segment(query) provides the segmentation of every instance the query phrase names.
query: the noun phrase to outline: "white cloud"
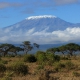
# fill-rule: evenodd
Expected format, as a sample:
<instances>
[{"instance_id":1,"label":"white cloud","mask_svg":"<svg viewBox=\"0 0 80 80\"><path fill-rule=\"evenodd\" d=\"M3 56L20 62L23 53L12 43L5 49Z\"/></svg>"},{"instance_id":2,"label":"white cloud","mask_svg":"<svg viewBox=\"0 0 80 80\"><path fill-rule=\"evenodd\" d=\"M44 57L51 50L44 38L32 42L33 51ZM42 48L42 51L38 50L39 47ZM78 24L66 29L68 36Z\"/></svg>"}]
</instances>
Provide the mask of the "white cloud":
<instances>
[{"instance_id":1,"label":"white cloud","mask_svg":"<svg viewBox=\"0 0 80 80\"><path fill-rule=\"evenodd\" d=\"M18 7L23 5L20 3L16 3L4 2L0 2L0 9L1 9L9 7Z\"/></svg>"},{"instance_id":2,"label":"white cloud","mask_svg":"<svg viewBox=\"0 0 80 80\"><path fill-rule=\"evenodd\" d=\"M6 42L21 43L26 40L28 40L32 42L35 42L40 44L41 42L41 44L56 43L71 42L71 41L76 42L80 42L80 28L79 27L76 27L72 28L68 28L62 31L62 30L55 31L51 32L47 32L47 28L46 28L42 31L38 31L40 32L36 31L35 33L35 28L33 28L29 30L24 32L20 30L15 32L13 31L10 30L12 29L7 29L3 31L1 28L0 33L0 43L3 42L7 43Z\"/></svg>"},{"instance_id":3,"label":"white cloud","mask_svg":"<svg viewBox=\"0 0 80 80\"><path fill-rule=\"evenodd\" d=\"M78 0L54 0L54 1L56 5L60 5L71 4L78 3L80 1Z\"/></svg>"}]
</instances>

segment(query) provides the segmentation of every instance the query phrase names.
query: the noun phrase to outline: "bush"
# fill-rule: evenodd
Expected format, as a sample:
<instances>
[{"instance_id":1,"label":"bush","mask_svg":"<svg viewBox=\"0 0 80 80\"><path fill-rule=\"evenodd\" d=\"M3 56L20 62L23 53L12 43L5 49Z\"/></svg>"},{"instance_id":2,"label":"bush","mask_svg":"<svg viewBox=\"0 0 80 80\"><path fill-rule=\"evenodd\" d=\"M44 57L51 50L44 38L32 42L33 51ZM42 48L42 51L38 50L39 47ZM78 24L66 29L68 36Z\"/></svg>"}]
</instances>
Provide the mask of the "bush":
<instances>
[{"instance_id":1,"label":"bush","mask_svg":"<svg viewBox=\"0 0 80 80\"><path fill-rule=\"evenodd\" d=\"M46 53L42 51L39 51L36 53L36 57L39 64L42 64L47 60Z\"/></svg>"},{"instance_id":2,"label":"bush","mask_svg":"<svg viewBox=\"0 0 80 80\"><path fill-rule=\"evenodd\" d=\"M69 70L74 69L74 65L71 61L67 61L65 64L67 70Z\"/></svg>"},{"instance_id":3,"label":"bush","mask_svg":"<svg viewBox=\"0 0 80 80\"><path fill-rule=\"evenodd\" d=\"M49 77L49 72L47 71L42 70L40 73L39 78L38 80L49 80L50 76Z\"/></svg>"},{"instance_id":4,"label":"bush","mask_svg":"<svg viewBox=\"0 0 80 80\"><path fill-rule=\"evenodd\" d=\"M0 62L1 60L1 55L0 57Z\"/></svg>"},{"instance_id":5,"label":"bush","mask_svg":"<svg viewBox=\"0 0 80 80\"><path fill-rule=\"evenodd\" d=\"M5 77L0 80L11 80L13 79L9 77Z\"/></svg>"},{"instance_id":6,"label":"bush","mask_svg":"<svg viewBox=\"0 0 80 80\"><path fill-rule=\"evenodd\" d=\"M37 70L44 69L44 66L43 65L39 65L37 68Z\"/></svg>"},{"instance_id":7,"label":"bush","mask_svg":"<svg viewBox=\"0 0 80 80\"><path fill-rule=\"evenodd\" d=\"M28 72L28 66L23 64L24 63L19 62L15 62L17 63L11 64L8 68L8 70L13 71L15 71L13 72L17 74L20 75L18 74L26 75Z\"/></svg>"},{"instance_id":8,"label":"bush","mask_svg":"<svg viewBox=\"0 0 80 80\"><path fill-rule=\"evenodd\" d=\"M62 59L60 60L69 60L68 57L62 57L63 56L59 57Z\"/></svg>"},{"instance_id":9,"label":"bush","mask_svg":"<svg viewBox=\"0 0 80 80\"><path fill-rule=\"evenodd\" d=\"M80 77L80 73L76 72L73 72L73 76L78 77Z\"/></svg>"},{"instance_id":10,"label":"bush","mask_svg":"<svg viewBox=\"0 0 80 80\"><path fill-rule=\"evenodd\" d=\"M6 70L6 66L4 64L0 63L0 72L5 72Z\"/></svg>"},{"instance_id":11,"label":"bush","mask_svg":"<svg viewBox=\"0 0 80 80\"><path fill-rule=\"evenodd\" d=\"M28 55L24 55L24 62L36 62L36 60L37 60L35 56L31 54L26 54Z\"/></svg>"},{"instance_id":12,"label":"bush","mask_svg":"<svg viewBox=\"0 0 80 80\"><path fill-rule=\"evenodd\" d=\"M58 55L54 55L55 62L56 61L60 61L60 56Z\"/></svg>"},{"instance_id":13,"label":"bush","mask_svg":"<svg viewBox=\"0 0 80 80\"><path fill-rule=\"evenodd\" d=\"M60 61L60 56L50 53L51 54L47 54L47 61L51 64L57 61Z\"/></svg>"},{"instance_id":14,"label":"bush","mask_svg":"<svg viewBox=\"0 0 80 80\"><path fill-rule=\"evenodd\" d=\"M0 60L0 63L7 64L9 62L5 60Z\"/></svg>"},{"instance_id":15,"label":"bush","mask_svg":"<svg viewBox=\"0 0 80 80\"><path fill-rule=\"evenodd\" d=\"M55 63L54 67L55 66L54 70L55 69L57 71L61 71L61 69L65 68L65 64L58 62L60 63Z\"/></svg>"}]
</instances>

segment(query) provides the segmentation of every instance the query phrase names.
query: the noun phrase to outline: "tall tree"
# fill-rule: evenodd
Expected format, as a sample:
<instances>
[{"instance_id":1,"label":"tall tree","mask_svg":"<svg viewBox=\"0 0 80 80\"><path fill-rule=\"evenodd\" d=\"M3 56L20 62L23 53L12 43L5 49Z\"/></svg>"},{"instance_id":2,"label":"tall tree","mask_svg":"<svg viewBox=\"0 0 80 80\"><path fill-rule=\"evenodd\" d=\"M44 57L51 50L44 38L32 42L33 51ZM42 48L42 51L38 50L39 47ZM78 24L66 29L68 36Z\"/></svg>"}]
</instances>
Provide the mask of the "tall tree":
<instances>
[{"instance_id":1,"label":"tall tree","mask_svg":"<svg viewBox=\"0 0 80 80\"><path fill-rule=\"evenodd\" d=\"M30 43L30 41L24 41L23 44L20 45L24 47L24 50L26 54L33 49L34 46L36 47L39 48L39 45L35 43L33 43L33 45ZM33 46L33 45L35 45Z\"/></svg>"},{"instance_id":2,"label":"tall tree","mask_svg":"<svg viewBox=\"0 0 80 80\"><path fill-rule=\"evenodd\" d=\"M24 51L24 49L20 47L16 47L15 45L15 47L10 49L9 52L15 53L16 56L17 54L17 52L22 51Z\"/></svg>"},{"instance_id":3,"label":"tall tree","mask_svg":"<svg viewBox=\"0 0 80 80\"><path fill-rule=\"evenodd\" d=\"M0 47L0 53L4 54L2 55L4 56L8 54L8 52L10 49L16 47L14 45L5 43L6 44L1 44Z\"/></svg>"}]
</instances>

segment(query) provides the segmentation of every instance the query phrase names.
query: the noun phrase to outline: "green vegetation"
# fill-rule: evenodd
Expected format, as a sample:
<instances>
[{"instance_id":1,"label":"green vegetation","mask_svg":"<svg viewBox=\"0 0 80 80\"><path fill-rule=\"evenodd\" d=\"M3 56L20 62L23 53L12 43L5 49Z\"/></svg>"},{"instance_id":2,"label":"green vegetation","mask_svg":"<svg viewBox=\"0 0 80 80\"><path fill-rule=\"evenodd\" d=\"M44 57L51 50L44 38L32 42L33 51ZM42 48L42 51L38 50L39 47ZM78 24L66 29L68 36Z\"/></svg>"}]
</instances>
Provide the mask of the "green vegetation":
<instances>
[{"instance_id":1,"label":"green vegetation","mask_svg":"<svg viewBox=\"0 0 80 80\"><path fill-rule=\"evenodd\" d=\"M28 80L26 79L31 80L46 80L44 79L49 80L60 80L60 77L64 76L64 77L68 76L66 77L80 77L80 56L77 56L72 53L78 50L80 50L80 46L79 45L74 43L70 43L65 45L63 45L59 47L53 48L49 48L51 49L46 50L46 52L42 51L38 51L34 54L28 54L28 51L30 51L35 47L39 48L39 45L35 43L34 42L32 46L29 41L24 41L22 45L24 47L17 47L11 44L1 44L0 47L0 80L25 80L23 79ZM18 55L17 52L19 51L25 51L26 53L25 55L25 53L21 55ZM57 54L56 56L56 52L60 52L64 55L62 55ZM61 80L65 80L63 79L61 78ZM31 77L32 79L29 78ZM37 75L37 79L36 77Z\"/></svg>"},{"instance_id":2,"label":"green vegetation","mask_svg":"<svg viewBox=\"0 0 80 80\"><path fill-rule=\"evenodd\" d=\"M0 73L7 71L6 70L6 66L4 64L0 63Z\"/></svg>"},{"instance_id":3,"label":"green vegetation","mask_svg":"<svg viewBox=\"0 0 80 80\"><path fill-rule=\"evenodd\" d=\"M24 56L23 61L26 62L36 62L37 60L35 56L36 55L31 54L27 54L25 55Z\"/></svg>"},{"instance_id":4,"label":"green vegetation","mask_svg":"<svg viewBox=\"0 0 80 80\"><path fill-rule=\"evenodd\" d=\"M14 72L14 73L19 75L20 74L24 75L28 73L28 66L21 62L16 62L8 66L8 70Z\"/></svg>"},{"instance_id":5,"label":"green vegetation","mask_svg":"<svg viewBox=\"0 0 80 80\"><path fill-rule=\"evenodd\" d=\"M47 53L53 53L58 52L62 52L63 56L66 52L67 53L71 56L73 56L73 52L80 50L80 45L73 43L68 43L70 44L63 45L59 47L55 48L51 48L47 50Z\"/></svg>"},{"instance_id":6,"label":"green vegetation","mask_svg":"<svg viewBox=\"0 0 80 80\"><path fill-rule=\"evenodd\" d=\"M31 41L24 41L23 44L20 45L23 46L24 50L26 54L33 49L33 47L30 42ZM35 43L33 43L34 47L40 48L39 47L39 45Z\"/></svg>"}]
</instances>

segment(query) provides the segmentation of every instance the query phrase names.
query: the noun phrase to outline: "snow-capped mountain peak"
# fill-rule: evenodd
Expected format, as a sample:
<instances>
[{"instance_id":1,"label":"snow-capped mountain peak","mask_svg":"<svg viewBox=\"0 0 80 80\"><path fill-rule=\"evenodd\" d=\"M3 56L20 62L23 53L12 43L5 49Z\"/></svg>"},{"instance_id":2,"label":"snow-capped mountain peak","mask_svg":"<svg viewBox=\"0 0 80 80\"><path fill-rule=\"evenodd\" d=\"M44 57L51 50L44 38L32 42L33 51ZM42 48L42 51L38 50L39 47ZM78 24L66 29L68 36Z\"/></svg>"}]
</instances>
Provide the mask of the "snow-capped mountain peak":
<instances>
[{"instance_id":1,"label":"snow-capped mountain peak","mask_svg":"<svg viewBox=\"0 0 80 80\"><path fill-rule=\"evenodd\" d=\"M34 19L46 18L58 18L56 16L48 15L42 15L38 16L31 16L25 19L29 20Z\"/></svg>"}]
</instances>

